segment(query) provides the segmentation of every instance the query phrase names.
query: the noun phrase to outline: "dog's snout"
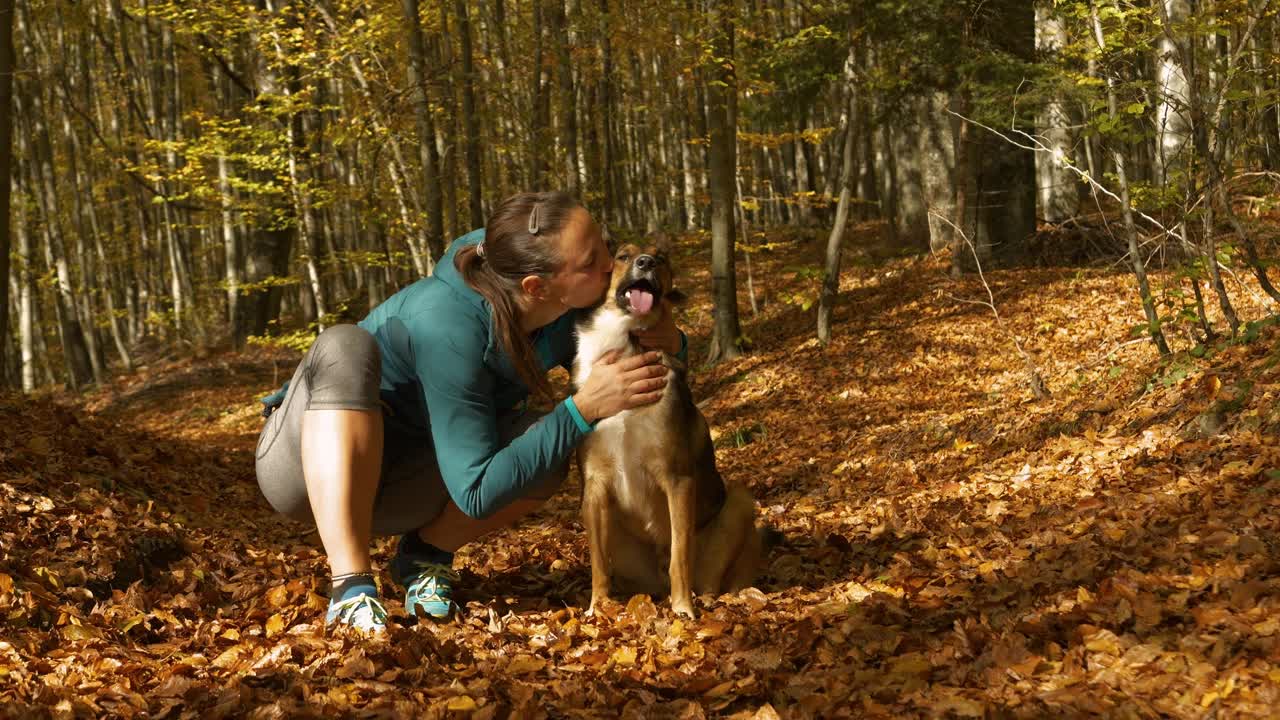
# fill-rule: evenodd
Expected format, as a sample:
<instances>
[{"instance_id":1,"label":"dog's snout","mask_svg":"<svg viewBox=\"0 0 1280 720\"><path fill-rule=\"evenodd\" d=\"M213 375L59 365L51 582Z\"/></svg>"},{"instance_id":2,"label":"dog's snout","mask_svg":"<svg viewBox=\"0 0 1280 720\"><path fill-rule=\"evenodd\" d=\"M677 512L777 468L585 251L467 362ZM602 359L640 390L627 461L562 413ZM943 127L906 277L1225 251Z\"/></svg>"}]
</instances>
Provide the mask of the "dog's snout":
<instances>
[{"instance_id":1,"label":"dog's snout","mask_svg":"<svg viewBox=\"0 0 1280 720\"><path fill-rule=\"evenodd\" d=\"M651 255L644 254L637 257L635 261L636 268L641 271L648 271L653 269L657 263L656 259Z\"/></svg>"}]
</instances>

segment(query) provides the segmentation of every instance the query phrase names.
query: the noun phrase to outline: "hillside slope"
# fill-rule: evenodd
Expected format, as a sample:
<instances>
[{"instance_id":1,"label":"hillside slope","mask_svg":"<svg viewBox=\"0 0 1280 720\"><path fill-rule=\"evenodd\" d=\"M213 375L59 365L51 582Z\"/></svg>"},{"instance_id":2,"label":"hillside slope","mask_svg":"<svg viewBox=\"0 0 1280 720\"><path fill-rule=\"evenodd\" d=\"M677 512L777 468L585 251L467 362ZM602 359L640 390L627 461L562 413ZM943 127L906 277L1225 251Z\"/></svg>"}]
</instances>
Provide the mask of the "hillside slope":
<instances>
[{"instance_id":1,"label":"hillside slope","mask_svg":"<svg viewBox=\"0 0 1280 720\"><path fill-rule=\"evenodd\" d=\"M631 598L585 619L590 580L575 483L536 517L462 552L464 615L454 623L421 626L401 615L386 642L327 636L318 629L327 574L314 532L275 518L257 492L251 461L259 420L254 400L290 373L297 356L261 350L202 361L156 363L87 400L0 398L0 704L5 715L182 717L379 715L517 717L822 717L1267 716L1280 701L1280 409L1280 335L1274 326L1252 326L1247 341L1221 342L1164 362L1127 332L1139 313L1127 276L1072 269L1007 271L987 276L1004 323L994 320L979 279L950 280L941 261L926 258L870 262L852 250L831 346L818 347L804 303L815 249L801 241L781 241L755 255L753 282L765 300L758 318L742 305L753 352L735 362L694 372L694 390L714 428L722 472L756 491L762 521L786 534L755 590L700 600L697 621L674 619L664 599ZM687 273L683 284L693 299L681 314L697 359L711 325L705 274ZM1033 401L1014 336L1032 353L1053 397ZM706 267L706 257L690 243L679 260L688 267ZM383 568L391 548L384 539L374 557Z\"/></svg>"}]
</instances>

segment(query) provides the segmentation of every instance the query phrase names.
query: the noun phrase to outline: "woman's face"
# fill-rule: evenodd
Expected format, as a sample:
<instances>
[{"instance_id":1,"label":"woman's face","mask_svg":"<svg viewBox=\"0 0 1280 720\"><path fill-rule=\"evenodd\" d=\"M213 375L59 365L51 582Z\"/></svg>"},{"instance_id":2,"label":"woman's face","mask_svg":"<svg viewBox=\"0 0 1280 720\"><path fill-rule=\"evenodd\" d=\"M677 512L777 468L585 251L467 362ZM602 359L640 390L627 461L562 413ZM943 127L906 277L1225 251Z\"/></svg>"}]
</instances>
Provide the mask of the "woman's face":
<instances>
[{"instance_id":1,"label":"woman's face","mask_svg":"<svg viewBox=\"0 0 1280 720\"><path fill-rule=\"evenodd\" d=\"M549 279L549 294L571 308L586 308L598 303L609 287L613 262L602 235L601 229L585 209L578 207L573 210L558 239L560 255L564 262L560 269Z\"/></svg>"}]
</instances>

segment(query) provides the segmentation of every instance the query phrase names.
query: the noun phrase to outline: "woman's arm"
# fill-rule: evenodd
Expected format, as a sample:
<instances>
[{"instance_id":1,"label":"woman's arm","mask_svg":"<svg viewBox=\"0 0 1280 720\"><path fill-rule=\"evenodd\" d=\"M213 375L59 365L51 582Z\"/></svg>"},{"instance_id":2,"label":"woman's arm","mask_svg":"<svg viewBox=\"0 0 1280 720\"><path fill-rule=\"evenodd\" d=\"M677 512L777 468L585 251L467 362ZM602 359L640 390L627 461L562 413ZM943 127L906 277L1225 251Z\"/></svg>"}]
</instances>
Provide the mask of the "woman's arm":
<instances>
[{"instance_id":1,"label":"woman's arm","mask_svg":"<svg viewBox=\"0 0 1280 720\"><path fill-rule=\"evenodd\" d=\"M526 494L546 472L561 464L591 428L577 421L565 401L525 432L503 447L498 428L494 375L483 366L485 338L483 332L468 334L466 326L442 324L436 318L431 327L414 334L417 372L425 398L438 465L450 496L461 511L473 518L484 518Z\"/></svg>"}]
</instances>

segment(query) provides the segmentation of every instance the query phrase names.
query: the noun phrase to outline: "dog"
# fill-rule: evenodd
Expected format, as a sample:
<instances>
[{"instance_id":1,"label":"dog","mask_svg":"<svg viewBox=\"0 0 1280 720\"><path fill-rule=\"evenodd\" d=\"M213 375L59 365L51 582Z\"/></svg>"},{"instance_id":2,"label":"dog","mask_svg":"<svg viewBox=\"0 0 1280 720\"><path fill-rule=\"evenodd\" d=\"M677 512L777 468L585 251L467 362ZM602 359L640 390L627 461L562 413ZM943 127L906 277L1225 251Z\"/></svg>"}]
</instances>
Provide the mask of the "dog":
<instances>
[{"instance_id":1,"label":"dog","mask_svg":"<svg viewBox=\"0 0 1280 720\"><path fill-rule=\"evenodd\" d=\"M578 459L583 478L582 512L590 549L592 588L589 616L608 597L611 587L625 593L670 594L671 608L679 614L694 618L693 594L730 592L752 585L771 536L755 526L755 500L744 486L726 483L717 470L708 424L693 401L682 362L664 353L668 381L662 398L652 405L628 410L600 421L579 447ZM668 243L661 241L642 245L627 243L615 249L611 287L602 302L577 322L578 348L573 378L578 388L584 384L594 363L609 351L620 351L620 359L642 351L630 332L651 326L667 310L685 298L674 286Z\"/></svg>"}]
</instances>

